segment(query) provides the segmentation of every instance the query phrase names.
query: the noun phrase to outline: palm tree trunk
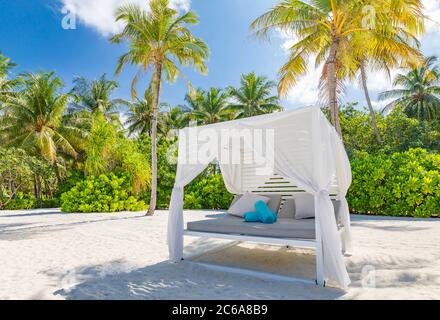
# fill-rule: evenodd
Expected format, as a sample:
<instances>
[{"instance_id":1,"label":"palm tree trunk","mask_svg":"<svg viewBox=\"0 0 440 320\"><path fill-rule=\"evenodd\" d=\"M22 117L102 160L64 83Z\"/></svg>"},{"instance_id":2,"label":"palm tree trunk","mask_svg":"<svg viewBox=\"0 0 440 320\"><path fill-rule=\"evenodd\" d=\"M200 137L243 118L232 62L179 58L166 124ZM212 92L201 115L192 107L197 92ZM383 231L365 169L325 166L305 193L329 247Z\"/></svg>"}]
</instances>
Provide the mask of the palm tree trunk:
<instances>
[{"instance_id":1,"label":"palm tree trunk","mask_svg":"<svg viewBox=\"0 0 440 320\"><path fill-rule=\"evenodd\" d=\"M363 89L367 103L369 109L370 117L372 124L378 143L381 144L382 140L378 129L374 111L369 94L367 83L365 67L363 63L362 62L360 66L361 76L361 80L363 88Z\"/></svg>"},{"instance_id":2,"label":"palm tree trunk","mask_svg":"<svg viewBox=\"0 0 440 320\"><path fill-rule=\"evenodd\" d=\"M58 166L56 160L53 165L53 166L55 173L58 185L60 185L62 181Z\"/></svg>"},{"instance_id":3,"label":"palm tree trunk","mask_svg":"<svg viewBox=\"0 0 440 320\"><path fill-rule=\"evenodd\" d=\"M34 194L36 199L38 198L37 185L36 175L34 175L33 188L34 186Z\"/></svg>"},{"instance_id":4,"label":"palm tree trunk","mask_svg":"<svg viewBox=\"0 0 440 320\"><path fill-rule=\"evenodd\" d=\"M157 130L159 99L161 86L162 64L158 63L155 65L153 85L154 83L153 98L153 111L152 120L151 137L152 141L151 150L151 166L152 174L151 191L150 202L148 211L147 215L153 215L155 211L156 207L157 197Z\"/></svg>"},{"instance_id":5,"label":"palm tree trunk","mask_svg":"<svg viewBox=\"0 0 440 320\"><path fill-rule=\"evenodd\" d=\"M10 185L11 195L11 199L16 199L17 196L16 195L15 184L13 179L10 179Z\"/></svg>"},{"instance_id":6,"label":"palm tree trunk","mask_svg":"<svg viewBox=\"0 0 440 320\"><path fill-rule=\"evenodd\" d=\"M336 37L333 41L330 51L329 57L327 61L328 79L329 84L328 85L331 120L337 132L342 140L342 132L340 124L339 116L339 112L337 98L337 90L336 67L336 55L339 41Z\"/></svg>"}]
</instances>

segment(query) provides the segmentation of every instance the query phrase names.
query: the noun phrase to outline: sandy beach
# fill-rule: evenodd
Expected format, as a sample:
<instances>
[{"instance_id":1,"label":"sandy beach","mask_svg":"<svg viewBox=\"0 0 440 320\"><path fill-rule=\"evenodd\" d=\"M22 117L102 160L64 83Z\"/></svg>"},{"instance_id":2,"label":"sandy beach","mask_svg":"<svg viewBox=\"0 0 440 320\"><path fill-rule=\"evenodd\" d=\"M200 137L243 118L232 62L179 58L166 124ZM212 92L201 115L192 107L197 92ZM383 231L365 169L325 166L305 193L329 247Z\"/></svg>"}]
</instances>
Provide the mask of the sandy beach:
<instances>
[{"instance_id":1,"label":"sandy beach","mask_svg":"<svg viewBox=\"0 0 440 320\"><path fill-rule=\"evenodd\" d=\"M255 277L216 271L188 262L176 264L167 261L166 231L168 211L160 211L153 217L146 217L141 213L91 214L62 214L56 208L24 211L0 211L0 299L440 299L440 220L357 216L352 216L352 227L355 249L352 256L345 258L352 282L347 293L334 288L319 288L315 285L293 282L267 280ZM205 251L219 246L225 242L188 238L186 250L187 255L198 255L198 259L224 264L237 263L241 266L256 265L271 272L289 275L291 271L313 275L313 257L310 252L300 252L278 247L243 244L200 256ZM203 219L213 211L189 211L185 213L185 221ZM370 280L366 282L365 271L369 272Z\"/></svg>"}]
</instances>

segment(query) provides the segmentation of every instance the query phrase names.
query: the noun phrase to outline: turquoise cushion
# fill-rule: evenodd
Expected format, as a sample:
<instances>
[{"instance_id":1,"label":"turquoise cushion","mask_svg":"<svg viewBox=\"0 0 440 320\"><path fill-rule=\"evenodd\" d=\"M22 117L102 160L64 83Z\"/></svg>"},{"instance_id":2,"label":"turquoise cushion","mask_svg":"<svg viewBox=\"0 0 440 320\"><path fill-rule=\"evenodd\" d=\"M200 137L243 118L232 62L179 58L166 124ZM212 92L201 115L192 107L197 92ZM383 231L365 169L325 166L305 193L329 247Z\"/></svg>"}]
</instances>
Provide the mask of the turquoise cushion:
<instances>
[{"instance_id":1,"label":"turquoise cushion","mask_svg":"<svg viewBox=\"0 0 440 320\"><path fill-rule=\"evenodd\" d=\"M244 214L244 221L247 222L260 222L259 212L248 212Z\"/></svg>"},{"instance_id":2,"label":"turquoise cushion","mask_svg":"<svg viewBox=\"0 0 440 320\"><path fill-rule=\"evenodd\" d=\"M276 222L277 218L276 214L270 210L266 203L264 201L260 200L256 202L254 206L258 213L260 221L265 224L271 224L275 222Z\"/></svg>"}]
</instances>

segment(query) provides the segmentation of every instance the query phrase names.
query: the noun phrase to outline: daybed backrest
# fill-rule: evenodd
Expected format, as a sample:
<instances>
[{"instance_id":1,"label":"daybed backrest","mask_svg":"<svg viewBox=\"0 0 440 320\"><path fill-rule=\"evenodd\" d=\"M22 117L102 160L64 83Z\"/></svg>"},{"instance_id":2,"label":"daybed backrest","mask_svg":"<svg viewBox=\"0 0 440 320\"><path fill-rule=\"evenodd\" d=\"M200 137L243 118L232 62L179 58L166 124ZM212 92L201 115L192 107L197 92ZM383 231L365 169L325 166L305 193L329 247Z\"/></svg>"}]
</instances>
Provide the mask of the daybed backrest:
<instances>
[{"instance_id":1,"label":"daybed backrest","mask_svg":"<svg viewBox=\"0 0 440 320\"><path fill-rule=\"evenodd\" d=\"M263 195L271 199L269 200L268 205L268 206L271 210L272 211L276 213L279 212L280 206L281 208L281 203L282 199L281 195L277 194L265 194ZM233 200L231 204L231 206L243 196L239 194L240 195L235 195Z\"/></svg>"},{"instance_id":2,"label":"daybed backrest","mask_svg":"<svg viewBox=\"0 0 440 320\"><path fill-rule=\"evenodd\" d=\"M280 195L282 199L281 204L281 208L286 200L294 198L294 196L303 193L307 193L301 189L292 182L283 177L276 174L269 178L266 182L255 188L251 188L255 183L255 175L249 174L245 171L243 174L243 184L244 190L248 190L250 192L257 193L263 195ZM330 189L330 196L332 200L338 200L338 189L335 183Z\"/></svg>"},{"instance_id":3,"label":"daybed backrest","mask_svg":"<svg viewBox=\"0 0 440 320\"><path fill-rule=\"evenodd\" d=\"M278 217L281 218L295 219L295 211L296 209L295 204L295 200L294 198L290 198L285 200L278 213ZM332 201L334 208L336 220L339 224L340 220L339 213L340 200L333 200L332 198Z\"/></svg>"}]
</instances>

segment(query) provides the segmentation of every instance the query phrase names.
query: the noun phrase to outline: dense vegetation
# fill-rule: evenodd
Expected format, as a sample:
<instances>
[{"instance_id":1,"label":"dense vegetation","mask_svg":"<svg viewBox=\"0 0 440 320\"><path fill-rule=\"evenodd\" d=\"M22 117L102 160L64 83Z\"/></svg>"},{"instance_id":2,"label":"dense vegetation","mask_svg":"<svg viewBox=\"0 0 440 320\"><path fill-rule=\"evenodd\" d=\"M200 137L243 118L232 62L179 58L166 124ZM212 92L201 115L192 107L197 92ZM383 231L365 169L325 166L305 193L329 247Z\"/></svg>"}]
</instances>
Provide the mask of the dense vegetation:
<instances>
[{"instance_id":1,"label":"dense vegetation","mask_svg":"<svg viewBox=\"0 0 440 320\"><path fill-rule=\"evenodd\" d=\"M361 154L352 161L352 167L354 179L348 198L352 211L359 213L370 213L400 216L408 216L425 217L438 216L440 207L440 154L428 154L424 149L411 149L407 152L388 154L380 153L375 155Z\"/></svg>"},{"instance_id":2,"label":"dense vegetation","mask_svg":"<svg viewBox=\"0 0 440 320\"><path fill-rule=\"evenodd\" d=\"M208 72L205 64L209 51L203 40L192 35L190 28L198 22L198 16L191 11L181 15L169 7L167 0L151 0L148 13L135 5L125 5L118 10L116 17L126 28L110 40L115 44L128 43L128 51L117 61L116 74L126 65L134 65L139 69L133 80L131 101L114 97L118 82L103 75L94 81L80 77L74 79L72 88L66 88L63 81L53 72L12 74L16 64L0 53L0 209L24 209L60 206L65 212L101 212L135 210L148 210L151 215L155 208L168 208L175 175L176 139L175 130L194 122L201 125L281 111L280 99L306 71L309 57L316 57L316 66L323 65L320 87L323 109L343 139L352 164L353 184L347 196L353 211L359 213L432 217L440 213L440 72L435 57L422 57L417 39L423 32L423 18L420 0L396 0L391 3L375 0L314 1L286 0L255 20L251 27L258 36L267 37L272 30L293 32L299 41L291 47L288 60L280 70L280 80L278 84L256 73L242 74L239 87L213 88L189 88L181 106L171 106L159 99L162 81L174 82L182 73L180 67L191 67L202 74ZM189 209L216 209L228 207L231 198L214 163L185 189L185 206ZM395 79L394 88L381 94L380 99L393 99L384 110L373 110L367 84L368 71L401 67L403 71ZM344 82L359 80L365 93L366 107L362 108L357 102L339 106L339 98L343 93ZM376 27L358 25L363 3L373 6L378 16ZM142 74L150 75L151 79L139 96L137 85Z\"/></svg>"}]
</instances>

